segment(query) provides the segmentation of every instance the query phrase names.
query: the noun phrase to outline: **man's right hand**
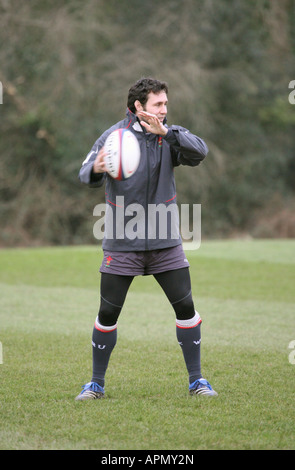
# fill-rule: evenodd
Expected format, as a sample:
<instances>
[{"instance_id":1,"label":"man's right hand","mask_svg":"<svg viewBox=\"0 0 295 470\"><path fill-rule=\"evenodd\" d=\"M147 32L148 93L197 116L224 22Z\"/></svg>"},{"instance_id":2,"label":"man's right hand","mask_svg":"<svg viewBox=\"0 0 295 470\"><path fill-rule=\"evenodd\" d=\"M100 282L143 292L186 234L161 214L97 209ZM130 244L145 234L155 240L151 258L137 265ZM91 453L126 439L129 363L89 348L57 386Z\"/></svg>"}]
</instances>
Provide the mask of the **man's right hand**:
<instances>
[{"instance_id":1,"label":"man's right hand","mask_svg":"<svg viewBox=\"0 0 295 470\"><path fill-rule=\"evenodd\" d=\"M106 164L104 160L105 156L107 155L104 149L104 147L102 147L98 153L93 165L93 173L104 173L106 170Z\"/></svg>"}]
</instances>

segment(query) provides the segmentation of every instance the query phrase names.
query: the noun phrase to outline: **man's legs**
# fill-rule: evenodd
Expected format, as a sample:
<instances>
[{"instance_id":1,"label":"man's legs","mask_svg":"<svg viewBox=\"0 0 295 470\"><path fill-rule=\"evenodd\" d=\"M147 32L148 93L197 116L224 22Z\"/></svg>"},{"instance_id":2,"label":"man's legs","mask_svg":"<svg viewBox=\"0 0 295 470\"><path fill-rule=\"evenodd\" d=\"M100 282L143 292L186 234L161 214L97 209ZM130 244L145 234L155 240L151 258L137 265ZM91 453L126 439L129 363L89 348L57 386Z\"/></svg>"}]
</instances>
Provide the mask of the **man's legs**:
<instances>
[{"instance_id":1,"label":"man's legs","mask_svg":"<svg viewBox=\"0 0 295 470\"><path fill-rule=\"evenodd\" d=\"M185 362L189 375L190 393L217 395L208 382L201 376L201 333L200 329L201 321L199 314L195 310L191 292L189 268L182 268L172 271L156 274L154 276L163 289L174 309L176 316L176 333L178 341L182 349ZM134 276L124 276L101 273L101 302L99 312L93 330L92 342L93 346L93 372L92 381L86 385L81 393L76 399L81 400L89 398L100 398L104 392L104 379L110 357L116 343L117 335L117 321L124 303L127 293Z\"/></svg>"},{"instance_id":2,"label":"man's legs","mask_svg":"<svg viewBox=\"0 0 295 470\"><path fill-rule=\"evenodd\" d=\"M101 286L100 291L101 299L100 306L93 330L92 337L92 349L93 369L91 382L85 386L83 391L75 400L82 400L90 398L99 398L103 396L104 390L105 376L111 354L116 344L117 338L117 321L124 303L127 292L133 279L133 276L124 276L102 273L101 276Z\"/></svg>"},{"instance_id":3,"label":"man's legs","mask_svg":"<svg viewBox=\"0 0 295 470\"><path fill-rule=\"evenodd\" d=\"M166 294L175 311L176 317L176 332L177 338L182 350L189 377L189 391L191 395L199 395L216 396L217 394L212 388L208 381L201 377L201 319L197 311L195 310L191 292L190 274L188 268L183 268L172 271L169 271L154 275Z\"/></svg>"},{"instance_id":4,"label":"man's legs","mask_svg":"<svg viewBox=\"0 0 295 470\"><path fill-rule=\"evenodd\" d=\"M195 310L191 290L190 272L188 268L179 269L168 271L154 275L154 276L164 291L174 310L176 315L176 333L178 341L182 349L185 362L189 375L189 383L191 384L202 377L201 370L201 319L199 315Z\"/></svg>"},{"instance_id":5,"label":"man's legs","mask_svg":"<svg viewBox=\"0 0 295 470\"><path fill-rule=\"evenodd\" d=\"M104 385L104 379L110 357L113 350L116 344L117 336L117 321L124 303L126 295L134 276L124 276L101 273L101 286L100 290L101 302L97 318L94 325L92 337L93 369L92 381L97 383L103 387Z\"/></svg>"}]
</instances>

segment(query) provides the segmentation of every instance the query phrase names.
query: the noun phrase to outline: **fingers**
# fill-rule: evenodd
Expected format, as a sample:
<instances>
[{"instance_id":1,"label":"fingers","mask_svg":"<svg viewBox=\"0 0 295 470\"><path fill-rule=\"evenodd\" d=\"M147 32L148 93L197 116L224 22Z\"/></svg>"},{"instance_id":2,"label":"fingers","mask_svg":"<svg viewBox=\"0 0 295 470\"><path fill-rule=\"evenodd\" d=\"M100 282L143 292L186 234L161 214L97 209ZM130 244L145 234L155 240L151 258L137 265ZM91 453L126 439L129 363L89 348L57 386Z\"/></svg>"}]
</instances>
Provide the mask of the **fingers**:
<instances>
[{"instance_id":1,"label":"fingers","mask_svg":"<svg viewBox=\"0 0 295 470\"><path fill-rule=\"evenodd\" d=\"M139 118L143 119L144 120L140 121L141 125L147 129L147 131L155 134L165 136L167 132L167 130L163 124L157 116L144 111L139 111L138 114Z\"/></svg>"},{"instance_id":2,"label":"fingers","mask_svg":"<svg viewBox=\"0 0 295 470\"><path fill-rule=\"evenodd\" d=\"M161 128L161 123L157 116L154 115L144 111L139 111L138 114L139 118L142 119L141 124L144 127L150 132L157 133Z\"/></svg>"},{"instance_id":3,"label":"fingers","mask_svg":"<svg viewBox=\"0 0 295 470\"><path fill-rule=\"evenodd\" d=\"M144 121L140 121L140 124L148 130L150 131L150 124Z\"/></svg>"},{"instance_id":4,"label":"fingers","mask_svg":"<svg viewBox=\"0 0 295 470\"><path fill-rule=\"evenodd\" d=\"M138 111L138 114L142 116L147 118L151 118L156 117L156 115L149 113L145 111L141 110L142 111Z\"/></svg>"},{"instance_id":5,"label":"fingers","mask_svg":"<svg viewBox=\"0 0 295 470\"><path fill-rule=\"evenodd\" d=\"M138 111L138 116L144 120L146 122L150 124L156 124L160 123L160 122L156 115L154 115L145 111L140 111L139 113Z\"/></svg>"},{"instance_id":6,"label":"fingers","mask_svg":"<svg viewBox=\"0 0 295 470\"><path fill-rule=\"evenodd\" d=\"M106 165L104 159L106 155L106 153L103 146L98 153L93 165L93 172L96 173L102 173L106 171Z\"/></svg>"}]
</instances>

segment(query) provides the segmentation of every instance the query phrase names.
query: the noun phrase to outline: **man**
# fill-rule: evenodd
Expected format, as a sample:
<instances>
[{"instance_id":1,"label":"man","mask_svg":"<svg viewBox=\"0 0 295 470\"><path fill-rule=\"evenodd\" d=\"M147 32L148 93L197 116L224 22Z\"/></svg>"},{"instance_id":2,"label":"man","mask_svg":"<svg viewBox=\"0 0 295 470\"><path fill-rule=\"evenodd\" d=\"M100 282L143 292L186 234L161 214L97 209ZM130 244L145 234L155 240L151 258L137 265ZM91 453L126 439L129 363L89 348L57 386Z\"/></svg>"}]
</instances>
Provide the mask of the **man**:
<instances>
[{"instance_id":1,"label":"man","mask_svg":"<svg viewBox=\"0 0 295 470\"><path fill-rule=\"evenodd\" d=\"M99 187L106 182L106 203L115 220L116 214L121 208L116 204L118 195L126 208L130 204L140 204L145 215L151 205L165 204L168 209L175 208L176 200L174 168L180 165L196 166L204 159L208 151L205 142L182 127L166 125L168 87L166 83L150 78L144 78L137 81L130 89L128 95L126 118L111 127L97 140L83 163L79 175L80 181L93 187ZM144 215L142 236L136 238L127 236L123 229L130 218L125 213L123 227L117 227L118 231L114 236L108 237L108 223L112 222L112 228L116 225L106 217L105 235L103 242L104 257L101 266L100 306L93 330L92 340L93 364L92 379L82 389L76 400L98 399L104 396L105 375L110 357L117 340L117 321L124 303L125 298L134 276L152 274L163 289L173 308L176 316L176 335L182 350L189 377L189 393L212 396L217 394L201 373L200 347L201 337L201 319L199 313L195 310L192 296L189 265L183 251L181 238L167 228L166 237L159 237L159 226L150 230L148 217ZM106 171L104 143L108 135L117 128L127 128L137 137L141 151L141 157L138 169L131 177L124 181L119 181L110 177Z\"/></svg>"}]
</instances>

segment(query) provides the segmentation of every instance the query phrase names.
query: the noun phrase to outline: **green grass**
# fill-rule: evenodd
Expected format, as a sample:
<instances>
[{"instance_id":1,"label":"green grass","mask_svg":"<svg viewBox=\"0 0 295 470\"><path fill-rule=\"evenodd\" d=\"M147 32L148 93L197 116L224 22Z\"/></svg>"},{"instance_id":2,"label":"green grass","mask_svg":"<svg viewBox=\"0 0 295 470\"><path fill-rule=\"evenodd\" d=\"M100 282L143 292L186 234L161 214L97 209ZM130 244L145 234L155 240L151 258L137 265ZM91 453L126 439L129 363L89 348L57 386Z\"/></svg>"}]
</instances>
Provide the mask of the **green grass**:
<instances>
[{"instance_id":1,"label":"green grass","mask_svg":"<svg viewBox=\"0 0 295 470\"><path fill-rule=\"evenodd\" d=\"M202 367L204 375L219 393L216 399L188 396L187 376L181 352L176 340L174 313L152 276L134 279L119 321L117 345L111 358L106 380L106 399L89 402L75 402L74 398L91 376L91 335L99 300L99 266L102 252L95 247L7 249L0 250L0 338L3 354L0 370L1 383L0 392L0 449L11 449L195 450L200 449L295 449L294 419L295 364L289 362L289 343L295 339L294 305L295 297L295 240L223 241L203 242L199 251L186 251L190 264L195 305L202 317Z\"/></svg>"}]
</instances>

